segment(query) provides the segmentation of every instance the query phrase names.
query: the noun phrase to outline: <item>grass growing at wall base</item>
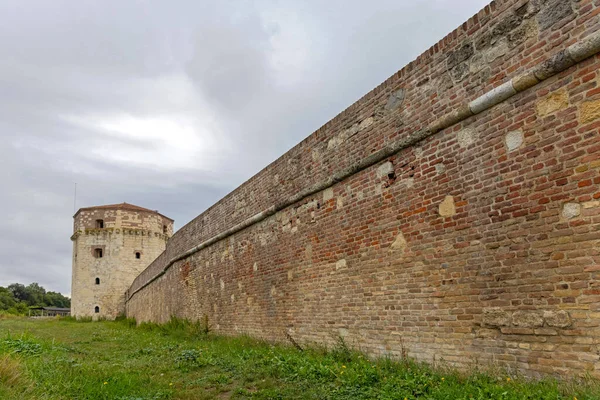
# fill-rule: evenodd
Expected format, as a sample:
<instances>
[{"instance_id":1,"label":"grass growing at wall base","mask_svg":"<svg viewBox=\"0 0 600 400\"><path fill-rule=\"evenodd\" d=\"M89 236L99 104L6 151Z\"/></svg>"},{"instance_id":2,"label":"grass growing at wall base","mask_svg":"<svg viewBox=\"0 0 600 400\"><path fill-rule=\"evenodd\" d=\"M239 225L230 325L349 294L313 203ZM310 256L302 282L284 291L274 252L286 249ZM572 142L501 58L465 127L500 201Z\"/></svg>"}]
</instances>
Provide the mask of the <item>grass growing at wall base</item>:
<instances>
[{"instance_id":1,"label":"grass growing at wall base","mask_svg":"<svg viewBox=\"0 0 600 400\"><path fill-rule=\"evenodd\" d=\"M600 399L600 386L595 382L528 381L502 372L461 374L450 369L435 369L407 360L394 361L387 359L373 361L351 350L341 339L333 349L313 348L300 350L292 346L272 345L246 337L229 338L212 335L208 324L198 323L194 324L174 319L165 325L145 324L136 327L133 320L108 321L80 323L72 320L32 320L24 319L0 320L0 399L109 399L130 400L153 399L433 399Z\"/></svg>"}]
</instances>

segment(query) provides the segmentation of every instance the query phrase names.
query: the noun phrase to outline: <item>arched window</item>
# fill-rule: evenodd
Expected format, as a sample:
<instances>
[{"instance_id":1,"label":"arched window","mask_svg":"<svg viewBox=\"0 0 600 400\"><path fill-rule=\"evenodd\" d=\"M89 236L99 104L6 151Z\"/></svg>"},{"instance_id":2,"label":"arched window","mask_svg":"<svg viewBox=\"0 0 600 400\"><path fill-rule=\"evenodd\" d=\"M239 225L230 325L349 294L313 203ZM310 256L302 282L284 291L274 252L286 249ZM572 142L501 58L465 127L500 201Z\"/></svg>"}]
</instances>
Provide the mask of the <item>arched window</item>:
<instances>
[{"instance_id":1,"label":"arched window","mask_svg":"<svg viewBox=\"0 0 600 400\"><path fill-rule=\"evenodd\" d=\"M100 310L99 306L96 306L94 310L95 310L95 313L99 313L100 311Z\"/></svg>"},{"instance_id":2,"label":"arched window","mask_svg":"<svg viewBox=\"0 0 600 400\"><path fill-rule=\"evenodd\" d=\"M95 278L95 284L98 285L100 284L100 278L96 277L98 278Z\"/></svg>"}]
</instances>

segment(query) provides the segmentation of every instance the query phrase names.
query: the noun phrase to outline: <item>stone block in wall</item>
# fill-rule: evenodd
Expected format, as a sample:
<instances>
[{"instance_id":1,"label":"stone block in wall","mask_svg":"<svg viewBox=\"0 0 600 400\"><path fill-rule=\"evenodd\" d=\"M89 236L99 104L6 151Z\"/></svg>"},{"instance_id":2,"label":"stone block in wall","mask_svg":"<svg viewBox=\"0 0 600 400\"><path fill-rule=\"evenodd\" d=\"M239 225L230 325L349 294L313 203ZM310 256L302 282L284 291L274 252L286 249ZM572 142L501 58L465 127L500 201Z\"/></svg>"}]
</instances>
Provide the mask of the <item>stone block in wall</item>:
<instances>
[{"instance_id":1,"label":"stone block in wall","mask_svg":"<svg viewBox=\"0 0 600 400\"><path fill-rule=\"evenodd\" d=\"M588 101L581 104L580 111L580 118L582 123L588 123L595 120L600 118L600 100L596 100L592 101Z\"/></svg>"},{"instance_id":2,"label":"stone block in wall","mask_svg":"<svg viewBox=\"0 0 600 400\"><path fill-rule=\"evenodd\" d=\"M539 25L542 30L549 28L561 20L569 18L574 18L575 16L571 1L567 0L537 0L541 4L540 11L537 16L537 20Z\"/></svg>"},{"instance_id":3,"label":"stone block in wall","mask_svg":"<svg viewBox=\"0 0 600 400\"><path fill-rule=\"evenodd\" d=\"M512 131L507 134L506 133L505 140L506 146L508 151L511 152L519 148L523 144L524 136L522 130L517 130L519 131Z\"/></svg>"},{"instance_id":4,"label":"stone block in wall","mask_svg":"<svg viewBox=\"0 0 600 400\"><path fill-rule=\"evenodd\" d=\"M544 320L548 326L560 328L565 328L570 326L572 322L570 316L568 312L563 310L557 311L544 311L543 316Z\"/></svg>"},{"instance_id":5,"label":"stone block in wall","mask_svg":"<svg viewBox=\"0 0 600 400\"><path fill-rule=\"evenodd\" d=\"M565 90L561 90L550 94L539 101L536 106L537 112L540 117L544 117L566 108L569 106L569 99L568 94Z\"/></svg>"},{"instance_id":6,"label":"stone block in wall","mask_svg":"<svg viewBox=\"0 0 600 400\"><path fill-rule=\"evenodd\" d=\"M520 327L531 328L542 327L544 323L544 319L541 312L533 311L517 311L512 314L512 325Z\"/></svg>"},{"instance_id":7,"label":"stone block in wall","mask_svg":"<svg viewBox=\"0 0 600 400\"><path fill-rule=\"evenodd\" d=\"M456 209L453 196L446 196L443 201L439 204L439 215L443 217L450 217L455 215L456 213Z\"/></svg>"},{"instance_id":8,"label":"stone block in wall","mask_svg":"<svg viewBox=\"0 0 600 400\"><path fill-rule=\"evenodd\" d=\"M503 310L499 309L485 309L483 315L483 325L490 327L496 327L509 326L511 321L509 313Z\"/></svg>"}]
</instances>

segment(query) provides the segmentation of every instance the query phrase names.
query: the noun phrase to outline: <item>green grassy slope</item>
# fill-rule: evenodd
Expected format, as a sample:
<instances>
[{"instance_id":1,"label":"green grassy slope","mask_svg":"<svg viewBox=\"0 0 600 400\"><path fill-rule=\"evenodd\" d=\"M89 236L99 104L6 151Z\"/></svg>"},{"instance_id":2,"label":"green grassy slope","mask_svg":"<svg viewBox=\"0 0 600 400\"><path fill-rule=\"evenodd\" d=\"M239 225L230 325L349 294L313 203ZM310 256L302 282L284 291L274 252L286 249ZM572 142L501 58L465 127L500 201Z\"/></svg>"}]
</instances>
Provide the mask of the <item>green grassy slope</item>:
<instances>
[{"instance_id":1,"label":"green grassy slope","mask_svg":"<svg viewBox=\"0 0 600 400\"><path fill-rule=\"evenodd\" d=\"M307 349L301 351L291 346L274 346L245 337L229 338L203 334L201 326L174 320L166 326L147 325L135 328L131 321L84 323L67 320L44 320L10 319L0 321L0 399L114 399L125 400L158 399L338 399L553 399L600 399L600 385L591 380L583 382L529 381L499 372L461 374L448 368L432 368L405 360L370 360L348 348L342 341L333 349Z\"/></svg>"}]
</instances>

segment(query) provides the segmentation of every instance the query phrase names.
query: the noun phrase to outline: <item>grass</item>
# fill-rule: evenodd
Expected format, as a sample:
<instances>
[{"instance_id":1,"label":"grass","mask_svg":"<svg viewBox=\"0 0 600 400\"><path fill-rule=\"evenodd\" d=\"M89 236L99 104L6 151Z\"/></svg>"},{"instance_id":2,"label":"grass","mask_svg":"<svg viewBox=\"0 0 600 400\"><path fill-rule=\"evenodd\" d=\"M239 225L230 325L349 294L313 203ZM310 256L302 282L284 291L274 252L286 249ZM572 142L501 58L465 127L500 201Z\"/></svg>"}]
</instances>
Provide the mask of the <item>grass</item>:
<instances>
[{"instance_id":1,"label":"grass","mask_svg":"<svg viewBox=\"0 0 600 400\"><path fill-rule=\"evenodd\" d=\"M301 350L293 346L272 345L246 337L227 338L211 334L207 323L194 324L174 319L167 325L143 324L136 328L133 320L90 322L78 322L71 319L33 320L22 318L0 320L0 399L107 399L114 400L187 399L444 399L452 400L515 399L600 399L600 386L595 381L561 382L551 379L532 381L508 375L500 371L486 373L475 371L465 374L448 368L436 369L407 360L393 361L389 359L370 360L349 348L342 340L333 349L313 348Z\"/></svg>"}]
</instances>

